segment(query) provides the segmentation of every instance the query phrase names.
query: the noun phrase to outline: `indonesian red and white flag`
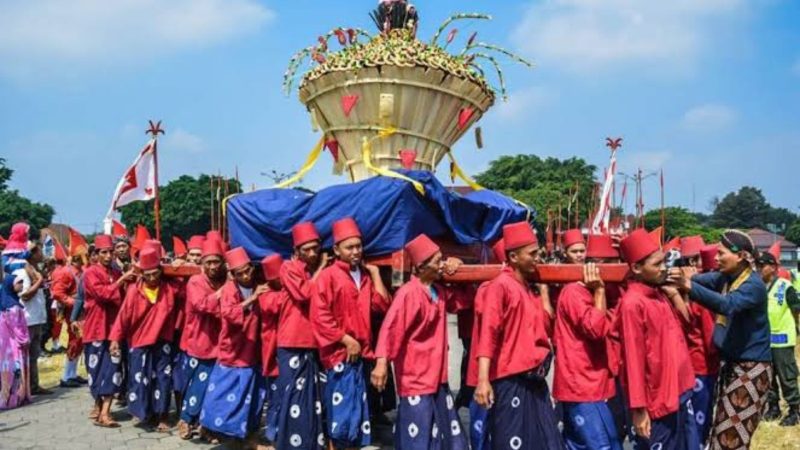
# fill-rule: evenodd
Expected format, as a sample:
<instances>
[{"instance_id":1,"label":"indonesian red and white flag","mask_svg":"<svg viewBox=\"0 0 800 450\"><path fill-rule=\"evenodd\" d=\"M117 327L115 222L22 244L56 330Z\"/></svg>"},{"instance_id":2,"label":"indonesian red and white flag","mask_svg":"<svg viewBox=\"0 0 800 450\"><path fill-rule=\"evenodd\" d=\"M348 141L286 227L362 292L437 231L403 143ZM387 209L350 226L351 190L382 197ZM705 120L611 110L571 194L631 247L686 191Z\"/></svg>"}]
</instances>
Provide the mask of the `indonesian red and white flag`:
<instances>
[{"instance_id":1,"label":"indonesian red and white flag","mask_svg":"<svg viewBox=\"0 0 800 450\"><path fill-rule=\"evenodd\" d=\"M608 231L610 216L612 205L612 189L614 181L614 177L616 172L616 158L617 148L612 149L609 168L606 172L598 210L592 224L592 233L599 233Z\"/></svg>"},{"instance_id":2,"label":"indonesian red and white flag","mask_svg":"<svg viewBox=\"0 0 800 450\"><path fill-rule=\"evenodd\" d=\"M155 171L155 157L154 157L156 142L155 140L150 140L139 154L134 162L127 170L118 184L114 194L108 216L109 217L119 208L135 201L145 201L154 199L156 194Z\"/></svg>"}]
</instances>

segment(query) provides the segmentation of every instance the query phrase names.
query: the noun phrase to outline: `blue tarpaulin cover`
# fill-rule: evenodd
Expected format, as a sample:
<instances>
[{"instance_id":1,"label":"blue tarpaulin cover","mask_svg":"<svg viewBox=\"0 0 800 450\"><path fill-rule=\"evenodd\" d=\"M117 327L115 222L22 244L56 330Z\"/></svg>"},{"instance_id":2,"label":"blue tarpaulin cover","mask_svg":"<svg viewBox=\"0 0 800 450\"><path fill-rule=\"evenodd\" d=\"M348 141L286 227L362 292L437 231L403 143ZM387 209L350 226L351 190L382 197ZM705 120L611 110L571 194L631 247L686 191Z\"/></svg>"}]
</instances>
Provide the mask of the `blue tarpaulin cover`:
<instances>
[{"instance_id":1,"label":"blue tarpaulin cover","mask_svg":"<svg viewBox=\"0 0 800 450\"><path fill-rule=\"evenodd\" d=\"M491 243L502 235L502 225L534 218L533 212L501 194L488 190L475 191L463 196L448 191L429 171L398 171L422 184L426 190L424 196L417 192L411 183L393 178L376 177L355 183L336 185L311 193L295 189L269 189L237 195L227 202L227 218L232 247L243 246L254 260L272 253L279 253L288 258L292 251L291 227L307 220L315 224L323 239L323 246L329 249L332 245L331 227L334 222L345 217L354 217L364 236L366 256L386 255L401 249L409 241L423 232L433 238L447 239L460 244Z\"/></svg>"}]
</instances>

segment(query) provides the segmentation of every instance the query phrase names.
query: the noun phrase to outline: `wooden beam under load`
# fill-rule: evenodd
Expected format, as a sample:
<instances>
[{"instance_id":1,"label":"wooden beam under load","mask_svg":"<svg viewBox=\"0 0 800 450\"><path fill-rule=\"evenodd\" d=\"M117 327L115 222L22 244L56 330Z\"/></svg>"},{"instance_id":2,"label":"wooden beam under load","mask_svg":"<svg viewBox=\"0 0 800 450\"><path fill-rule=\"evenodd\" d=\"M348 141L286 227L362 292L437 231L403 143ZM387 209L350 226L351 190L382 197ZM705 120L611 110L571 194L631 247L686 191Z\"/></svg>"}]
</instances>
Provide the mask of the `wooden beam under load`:
<instances>
[{"instance_id":1,"label":"wooden beam under load","mask_svg":"<svg viewBox=\"0 0 800 450\"><path fill-rule=\"evenodd\" d=\"M583 265L557 264L542 264L537 267L537 273L535 280L547 283L565 283L583 280ZM454 282L480 282L492 279L500 273L502 265L495 265L463 264L455 274L445 277L445 281ZM624 264L598 264L601 277L605 282L620 282L624 280L628 272L628 266ZM180 267L163 266L165 276L187 277L200 273L200 266L185 265ZM379 265L392 267L393 273L407 270L404 264L408 262L400 255L393 255L393 257L370 261Z\"/></svg>"}]
</instances>

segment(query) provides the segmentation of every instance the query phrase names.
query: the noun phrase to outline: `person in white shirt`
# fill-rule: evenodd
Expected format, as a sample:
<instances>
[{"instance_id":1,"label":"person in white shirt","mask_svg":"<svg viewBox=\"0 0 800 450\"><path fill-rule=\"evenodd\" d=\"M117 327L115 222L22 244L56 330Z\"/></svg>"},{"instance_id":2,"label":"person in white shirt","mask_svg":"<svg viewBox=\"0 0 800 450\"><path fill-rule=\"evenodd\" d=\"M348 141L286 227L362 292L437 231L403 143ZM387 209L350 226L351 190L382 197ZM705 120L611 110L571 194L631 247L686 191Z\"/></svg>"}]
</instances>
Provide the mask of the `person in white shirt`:
<instances>
[{"instance_id":1,"label":"person in white shirt","mask_svg":"<svg viewBox=\"0 0 800 450\"><path fill-rule=\"evenodd\" d=\"M37 265L42 261L42 251L38 243L31 241L29 245L29 252L28 263L24 268L16 270L15 274L23 283L23 289L19 296L23 304L25 317L27 322L30 337L29 356L31 394L36 395L45 395L53 393L39 386L38 362L44 330L47 320L46 300L43 286L44 278L37 269Z\"/></svg>"}]
</instances>

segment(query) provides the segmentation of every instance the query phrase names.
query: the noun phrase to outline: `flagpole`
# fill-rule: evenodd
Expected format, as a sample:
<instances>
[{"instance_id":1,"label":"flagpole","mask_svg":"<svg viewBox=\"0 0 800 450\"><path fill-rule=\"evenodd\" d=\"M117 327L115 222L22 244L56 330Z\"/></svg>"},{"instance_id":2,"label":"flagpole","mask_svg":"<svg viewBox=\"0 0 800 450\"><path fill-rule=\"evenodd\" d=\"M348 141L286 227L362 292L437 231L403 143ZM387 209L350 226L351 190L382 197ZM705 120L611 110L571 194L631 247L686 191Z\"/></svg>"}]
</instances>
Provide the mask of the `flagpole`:
<instances>
[{"instance_id":1,"label":"flagpole","mask_svg":"<svg viewBox=\"0 0 800 450\"><path fill-rule=\"evenodd\" d=\"M154 218L155 224L156 240L161 241L160 205L160 195L158 171L158 162L157 143L158 135L165 133L161 126L161 121L155 122L155 124L151 119L149 122L150 128L145 132L152 135L153 143L154 180Z\"/></svg>"}]
</instances>

